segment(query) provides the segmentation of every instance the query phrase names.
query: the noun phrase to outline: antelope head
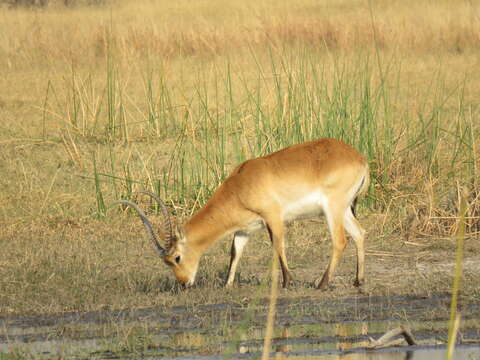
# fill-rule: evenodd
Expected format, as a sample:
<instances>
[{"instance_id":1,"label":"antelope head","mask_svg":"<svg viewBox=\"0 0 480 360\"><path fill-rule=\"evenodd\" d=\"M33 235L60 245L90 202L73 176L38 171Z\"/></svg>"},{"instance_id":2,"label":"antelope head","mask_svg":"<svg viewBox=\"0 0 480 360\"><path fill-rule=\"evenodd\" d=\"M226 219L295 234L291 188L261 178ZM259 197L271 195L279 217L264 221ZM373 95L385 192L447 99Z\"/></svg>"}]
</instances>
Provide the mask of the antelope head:
<instances>
[{"instance_id":1,"label":"antelope head","mask_svg":"<svg viewBox=\"0 0 480 360\"><path fill-rule=\"evenodd\" d=\"M200 255L194 249L190 249L187 243L182 227L176 226L172 226L170 215L167 208L162 200L155 194L146 190L137 191L137 193L148 195L156 201L162 211L163 219L163 238L165 245L161 245L151 223L141 208L134 202L127 200L119 200L114 203L121 204L131 207L135 209L143 224L151 240L160 256L163 260L173 271L177 280L185 286L189 286L193 285L197 271Z\"/></svg>"}]
</instances>

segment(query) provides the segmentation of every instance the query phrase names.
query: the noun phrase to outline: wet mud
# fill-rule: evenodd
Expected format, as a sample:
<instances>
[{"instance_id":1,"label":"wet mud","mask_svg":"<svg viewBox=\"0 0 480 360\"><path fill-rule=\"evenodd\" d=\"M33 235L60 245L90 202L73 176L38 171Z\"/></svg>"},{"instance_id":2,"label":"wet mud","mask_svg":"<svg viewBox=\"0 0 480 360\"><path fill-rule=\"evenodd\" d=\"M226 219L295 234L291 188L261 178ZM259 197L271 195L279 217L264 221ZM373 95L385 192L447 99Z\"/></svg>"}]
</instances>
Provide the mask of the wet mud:
<instances>
[{"instance_id":1,"label":"wet mud","mask_svg":"<svg viewBox=\"0 0 480 360\"><path fill-rule=\"evenodd\" d=\"M27 354L36 357L97 358L101 359L146 357L153 358L212 359L235 358L257 358L261 355L268 302L267 298L235 304L231 303L186 307L156 308L136 310L105 311L82 313L69 313L45 316L0 319L0 353ZM283 357L362 359L427 359L444 358L447 339L450 304L450 296L446 294L429 297L407 296L385 297L360 297L332 300L319 300L314 298L278 299L275 332L271 348L272 356ZM462 323L457 339L456 359L480 359L480 302L465 300L461 302ZM401 325L410 327L419 345L372 350L367 348L371 339L377 339L387 331Z\"/></svg>"}]
</instances>

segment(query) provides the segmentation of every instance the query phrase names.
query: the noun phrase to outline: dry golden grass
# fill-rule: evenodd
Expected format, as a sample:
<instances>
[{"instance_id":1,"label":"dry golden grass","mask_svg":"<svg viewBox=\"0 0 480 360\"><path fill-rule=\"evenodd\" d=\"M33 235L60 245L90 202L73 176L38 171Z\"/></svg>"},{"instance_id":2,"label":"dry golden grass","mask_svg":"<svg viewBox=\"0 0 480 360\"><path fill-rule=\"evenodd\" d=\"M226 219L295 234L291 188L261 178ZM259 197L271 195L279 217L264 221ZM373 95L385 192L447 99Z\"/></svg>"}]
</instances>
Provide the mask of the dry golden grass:
<instances>
[{"instance_id":1,"label":"dry golden grass","mask_svg":"<svg viewBox=\"0 0 480 360\"><path fill-rule=\"evenodd\" d=\"M128 188L154 187L157 183L181 220L197 208L238 161L294 141L296 136L314 136L317 127L328 131L331 117L346 128L366 114L375 120L370 157L375 184L361 219L368 224L369 294L424 293L449 290L448 273L423 277L411 269L418 263L440 262L453 255L451 237L457 229L458 188L468 188L467 261L472 261L466 294L479 297L474 278L477 246L468 239L478 239L480 206L478 125L480 32L479 5L468 1L401 1L374 3L355 1L246 1L231 3L204 0L192 2L123 1L101 8L0 9L0 229L0 314L34 313L230 301L252 296L267 296L270 247L265 236L252 241L240 266L243 287L225 291L220 286L227 267L228 240L216 245L202 265L199 284L187 298L175 292L172 277L154 255L136 220L111 209L103 219L98 220L98 192L94 181L93 156L101 176L101 192L106 204L128 193ZM335 293L319 294L309 287L326 263L330 241L319 243L318 238L326 239L325 227L315 223L290 228L287 254L302 284L279 296L344 296L355 293L349 284L353 268L351 253L346 256ZM397 286L390 286L396 274L388 274L389 266L398 265L406 280ZM361 144L358 128L350 128L343 136L356 135L348 140L368 151L370 144ZM178 169L185 168L187 190L182 190ZM390 261L392 256L404 260L400 265ZM185 152L185 162L181 163L178 148ZM186 139L184 147L177 148L180 139ZM206 153L205 144L213 145Z\"/></svg>"},{"instance_id":2,"label":"dry golden grass","mask_svg":"<svg viewBox=\"0 0 480 360\"><path fill-rule=\"evenodd\" d=\"M68 66L71 62L87 64L104 58L108 42L118 50L125 62L152 56L166 58L200 55L213 55L271 44L282 47L300 44L352 51L360 47L376 45L382 49L401 50L419 54L435 52L460 53L475 50L480 41L479 5L469 1L393 1L386 3L359 1L320 2L312 1L267 1L257 2L249 0L227 6L221 1L176 2L118 1L106 7L73 9L56 8L36 11L26 10L2 11L3 30L0 39L2 68L16 68L22 64L26 66L42 66L60 61Z\"/></svg>"}]
</instances>

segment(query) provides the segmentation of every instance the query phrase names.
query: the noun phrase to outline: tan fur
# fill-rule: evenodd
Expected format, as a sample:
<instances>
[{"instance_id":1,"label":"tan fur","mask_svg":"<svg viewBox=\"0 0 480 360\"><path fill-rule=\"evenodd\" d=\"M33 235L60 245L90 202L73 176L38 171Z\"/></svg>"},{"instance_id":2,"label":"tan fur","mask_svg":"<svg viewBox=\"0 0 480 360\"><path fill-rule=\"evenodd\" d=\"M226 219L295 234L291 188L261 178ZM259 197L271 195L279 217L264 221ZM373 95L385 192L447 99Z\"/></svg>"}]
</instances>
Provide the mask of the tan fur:
<instances>
[{"instance_id":1,"label":"tan fur","mask_svg":"<svg viewBox=\"0 0 480 360\"><path fill-rule=\"evenodd\" d=\"M335 139L319 139L319 140L297 144L265 156L246 161L237 167L216 191L212 197L181 229L182 234L172 245L165 257L165 262L171 266L178 280L188 286L194 282L200 257L210 245L227 234L237 234L243 241L233 241L231 264L227 285L231 285L239 258L246 242L246 235L238 231L253 231L265 224L269 232L272 243L279 256L283 277L283 285L287 286L292 276L287 264L284 247L284 222L300 218L317 216L323 211L327 218L333 242L333 251L331 260L319 286L325 288L332 277L346 244L345 229L351 234L357 247L357 275L356 284L360 285L364 279L364 252L363 245L364 231L351 212L350 208L355 198L368 188L369 170L365 158L351 147Z\"/></svg>"}]
</instances>

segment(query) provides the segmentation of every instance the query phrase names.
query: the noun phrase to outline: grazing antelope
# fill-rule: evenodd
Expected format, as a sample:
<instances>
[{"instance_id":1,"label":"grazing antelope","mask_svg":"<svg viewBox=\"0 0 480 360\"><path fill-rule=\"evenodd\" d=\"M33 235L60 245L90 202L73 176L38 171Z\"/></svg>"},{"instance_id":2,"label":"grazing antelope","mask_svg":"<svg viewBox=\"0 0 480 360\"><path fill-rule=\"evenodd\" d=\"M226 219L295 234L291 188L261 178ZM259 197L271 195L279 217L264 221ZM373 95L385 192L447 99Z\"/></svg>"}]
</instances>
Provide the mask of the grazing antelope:
<instances>
[{"instance_id":1,"label":"grazing antelope","mask_svg":"<svg viewBox=\"0 0 480 360\"><path fill-rule=\"evenodd\" d=\"M319 284L319 288L326 288L332 278L346 244L345 230L349 233L355 242L357 253L357 269L355 286L361 285L364 280L364 231L355 217L354 212L357 197L368 189L369 181L369 167L364 157L353 148L338 140L325 138L314 141L297 144L265 156L248 160L237 166L229 177L224 181L205 205L181 227L173 229L167 208L157 195L147 191L140 191L154 198L158 203L163 213L166 247L161 246L148 219L136 203L124 199L117 202L134 207L141 219L150 237L166 264L171 267L178 281L187 286L194 284L200 258L210 245L225 235L233 234L229 271L226 286L232 285L239 260L251 232L266 226L272 243L279 257L283 278L283 287L287 286L292 278L287 262L284 245L284 223L292 220L309 218L317 216L323 211L326 216L333 243L333 250L330 262Z\"/></svg>"}]
</instances>

